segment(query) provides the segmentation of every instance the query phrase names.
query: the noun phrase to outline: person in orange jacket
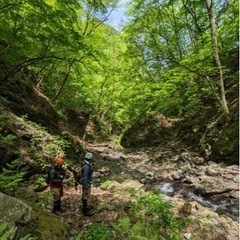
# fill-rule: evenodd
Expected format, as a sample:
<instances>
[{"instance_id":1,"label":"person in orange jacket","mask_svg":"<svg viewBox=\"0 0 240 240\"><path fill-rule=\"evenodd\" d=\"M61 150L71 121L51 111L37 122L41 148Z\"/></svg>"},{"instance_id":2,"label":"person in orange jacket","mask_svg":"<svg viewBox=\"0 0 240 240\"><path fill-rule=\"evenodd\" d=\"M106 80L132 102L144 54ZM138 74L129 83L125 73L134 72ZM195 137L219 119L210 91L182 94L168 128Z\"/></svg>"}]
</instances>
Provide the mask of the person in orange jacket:
<instances>
[{"instance_id":1,"label":"person in orange jacket","mask_svg":"<svg viewBox=\"0 0 240 240\"><path fill-rule=\"evenodd\" d=\"M63 184L65 175L65 171L63 167L64 159L59 157L58 157L54 160L54 164L52 167L49 172L49 182L50 190L52 193L54 202L53 205L53 213L56 214L59 212L64 212L64 211L61 206L61 198L63 195Z\"/></svg>"}]
</instances>

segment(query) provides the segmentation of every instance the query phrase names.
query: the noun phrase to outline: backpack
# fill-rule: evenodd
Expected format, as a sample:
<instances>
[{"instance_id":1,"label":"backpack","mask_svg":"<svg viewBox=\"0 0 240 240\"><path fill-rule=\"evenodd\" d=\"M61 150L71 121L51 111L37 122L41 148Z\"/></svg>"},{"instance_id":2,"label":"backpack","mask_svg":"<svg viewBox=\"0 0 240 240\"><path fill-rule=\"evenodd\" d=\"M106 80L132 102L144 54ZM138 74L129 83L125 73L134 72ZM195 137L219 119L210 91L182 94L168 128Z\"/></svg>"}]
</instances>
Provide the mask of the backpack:
<instances>
[{"instance_id":1,"label":"backpack","mask_svg":"<svg viewBox=\"0 0 240 240\"><path fill-rule=\"evenodd\" d=\"M48 169L46 174L45 175L45 180L46 184L49 184L50 180L50 174L49 174L52 169L54 166L50 166L52 167L48 167L50 168Z\"/></svg>"}]
</instances>

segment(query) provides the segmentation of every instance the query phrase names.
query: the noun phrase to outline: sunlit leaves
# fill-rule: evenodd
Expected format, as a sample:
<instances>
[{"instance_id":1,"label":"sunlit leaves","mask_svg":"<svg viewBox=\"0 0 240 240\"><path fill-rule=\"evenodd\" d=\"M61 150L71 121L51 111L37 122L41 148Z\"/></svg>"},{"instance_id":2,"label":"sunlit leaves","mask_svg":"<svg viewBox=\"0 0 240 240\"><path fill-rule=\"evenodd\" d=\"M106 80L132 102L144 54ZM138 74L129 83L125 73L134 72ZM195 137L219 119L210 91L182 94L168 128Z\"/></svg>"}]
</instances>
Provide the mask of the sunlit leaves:
<instances>
[{"instance_id":1,"label":"sunlit leaves","mask_svg":"<svg viewBox=\"0 0 240 240\"><path fill-rule=\"evenodd\" d=\"M145 115L162 113L173 116L197 113L206 102L215 101L216 97L211 91L218 93L219 87L217 69L213 61L210 25L206 8L204 1L198 0L189 1L185 0L178 1L170 0L141 0L133 1L128 4L128 23L121 34L105 24L110 8L115 8L117 0L90 1L86 0L82 1L69 0L67 4L62 0L28 1L8 1L0 0L0 14L2 20L0 27L0 55L3 60L12 67L12 72L20 71L26 67L34 71L38 86L52 100L61 87L61 92L57 97L54 105L62 109L67 108L88 113L106 124L126 125ZM235 56L238 45L238 5L236 0L226 1L214 0L214 6L216 10L216 20L219 39L219 49L223 62L223 71L230 80L237 77L230 75L229 56ZM211 77L211 82L207 81L207 76Z\"/></svg>"},{"instance_id":2,"label":"sunlit leaves","mask_svg":"<svg viewBox=\"0 0 240 240\"><path fill-rule=\"evenodd\" d=\"M156 1L152 0L148 1L141 0L130 3L128 11L131 20L125 30L125 36L128 43L128 57L132 59L133 66L137 66L135 73L135 77L141 70L141 74L137 76L142 80L139 86L143 86L145 81L149 81L149 88L152 93L149 98L138 99L141 104L146 106L141 108L142 110L152 114L159 112L172 115L174 108L174 115L191 114L197 113L209 99L216 101L219 92L218 70L213 61L210 25L207 10L204 1L188 1L184 0L180 1ZM237 29L236 25L232 24L231 27L225 22L237 22L237 16L234 12L234 1L230 4L220 2L216 1L215 4L218 16L218 24L219 30L228 26L228 30L231 36ZM234 36L231 40L224 35L224 30L220 38L222 43L227 40L227 46L234 43ZM224 65L224 73L228 72ZM212 79L210 83L207 75ZM228 17L232 18L224 22ZM156 80L155 85L151 82ZM147 92L142 95L148 96ZM137 87L134 91L138 92Z\"/></svg>"}]
</instances>

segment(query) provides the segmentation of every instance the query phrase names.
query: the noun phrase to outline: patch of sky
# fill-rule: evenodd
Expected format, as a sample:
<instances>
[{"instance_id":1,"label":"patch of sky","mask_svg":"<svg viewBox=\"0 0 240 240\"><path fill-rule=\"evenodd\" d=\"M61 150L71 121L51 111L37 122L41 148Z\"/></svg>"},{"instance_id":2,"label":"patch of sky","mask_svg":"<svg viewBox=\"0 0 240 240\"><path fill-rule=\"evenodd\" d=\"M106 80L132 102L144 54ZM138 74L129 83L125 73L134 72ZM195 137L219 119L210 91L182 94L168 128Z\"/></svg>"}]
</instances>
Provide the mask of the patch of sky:
<instances>
[{"instance_id":1,"label":"patch of sky","mask_svg":"<svg viewBox=\"0 0 240 240\"><path fill-rule=\"evenodd\" d=\"M119 31L121 31L122 28L126 19L125 13L127 4L128 4L129 0L120 0L116 7L113 9L109 9L110 16L109 14L108 20L109 21L105 22L114 28Z\"/></svg>"}]
</instances>

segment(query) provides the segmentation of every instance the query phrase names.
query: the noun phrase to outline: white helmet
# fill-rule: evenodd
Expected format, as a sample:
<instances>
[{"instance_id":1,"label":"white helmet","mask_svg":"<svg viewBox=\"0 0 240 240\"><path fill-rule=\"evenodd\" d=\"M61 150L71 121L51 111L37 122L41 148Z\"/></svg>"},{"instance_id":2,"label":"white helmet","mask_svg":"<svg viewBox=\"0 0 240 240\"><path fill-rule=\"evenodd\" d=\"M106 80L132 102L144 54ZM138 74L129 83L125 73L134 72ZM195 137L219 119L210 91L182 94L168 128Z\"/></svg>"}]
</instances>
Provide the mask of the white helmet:
<instances>
[{"instance_id":1,"label":"white helmet","mask_svg":"<svg viewBox=\"0 0 240 240\"><path fill-rule=\"evenodd\" d=\"M85 154L85 159L91 160L93 157L92 153L88 152Z\"/></svg>"}]
</instances>

